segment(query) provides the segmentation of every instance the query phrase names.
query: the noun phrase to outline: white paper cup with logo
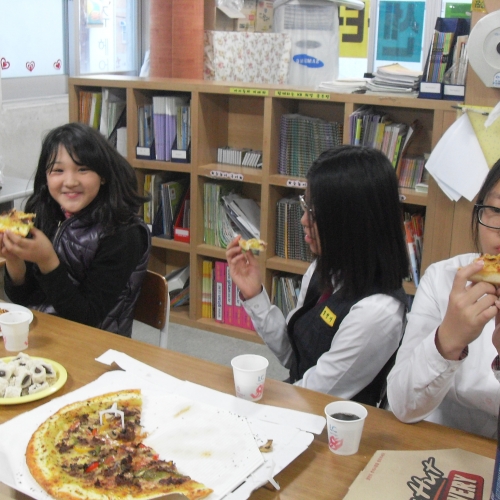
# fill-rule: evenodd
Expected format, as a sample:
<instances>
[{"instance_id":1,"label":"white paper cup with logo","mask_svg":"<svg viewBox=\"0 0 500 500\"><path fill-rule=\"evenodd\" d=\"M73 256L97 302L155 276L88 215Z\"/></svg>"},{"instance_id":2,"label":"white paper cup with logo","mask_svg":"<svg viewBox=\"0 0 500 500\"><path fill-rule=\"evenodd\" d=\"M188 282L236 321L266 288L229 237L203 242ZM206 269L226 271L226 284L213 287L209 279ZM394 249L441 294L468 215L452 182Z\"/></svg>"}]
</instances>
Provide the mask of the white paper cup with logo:
<instances>
[{"instance_id":1,"label":"white paper cup with logo","mask_svg":"<svg viewBox=\"0 0 500 500\"><path fill-rule=\"evenodd\" d=\"M233 368L236 396L243 399L253 401L258 401L262 398L265 382L266 372L269 362L265 357L258 355L250 354L238 355L230 361Z\"/></svg>"},{"instance_id":2,"label":"white paper cup with logo","mask_svg":"<svg viewBox=\"0 0 500 500\"><path fill-rule=\"evenodd\" d=\"M31 316L27 311L10 311L0 315L0 326L3 337L5 350L14 352L21 351L28 348L29 324L30 324Z\"/></svg>"},{"instance_id":3,"label":"white paper cup with logo","mask_svg":"<svg viewBox=\"0 0 500 500\"><path fill-rule=\"evenodd\" d=\"M328 404L325 408L325 413L327 421L328 439L329 448L334 453L341 455L350 455L354 454L358 451L365 420L368 413L365 407L358 403L351 401L338 401Z\"/></svg>"}]
</instances>

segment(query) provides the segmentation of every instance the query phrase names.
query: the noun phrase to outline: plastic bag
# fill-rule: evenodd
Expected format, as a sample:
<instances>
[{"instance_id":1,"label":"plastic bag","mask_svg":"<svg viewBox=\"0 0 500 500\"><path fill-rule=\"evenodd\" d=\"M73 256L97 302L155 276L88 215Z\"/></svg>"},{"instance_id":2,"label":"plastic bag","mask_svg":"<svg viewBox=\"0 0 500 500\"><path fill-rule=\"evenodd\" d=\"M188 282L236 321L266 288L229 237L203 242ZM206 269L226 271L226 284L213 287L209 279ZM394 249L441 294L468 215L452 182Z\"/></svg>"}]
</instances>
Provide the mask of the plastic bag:
<instances>
[{"instance_id":1,"label":"plastic bag","mask_svg":"<svg viewBox=\"0 0 500 500\"><path fill-rule=\"evenodd\" d=\"M244 3L244 0L217 0L217 7L225 7L235 9L239 11L242 11Z\"/></svg>"}]
</instances>

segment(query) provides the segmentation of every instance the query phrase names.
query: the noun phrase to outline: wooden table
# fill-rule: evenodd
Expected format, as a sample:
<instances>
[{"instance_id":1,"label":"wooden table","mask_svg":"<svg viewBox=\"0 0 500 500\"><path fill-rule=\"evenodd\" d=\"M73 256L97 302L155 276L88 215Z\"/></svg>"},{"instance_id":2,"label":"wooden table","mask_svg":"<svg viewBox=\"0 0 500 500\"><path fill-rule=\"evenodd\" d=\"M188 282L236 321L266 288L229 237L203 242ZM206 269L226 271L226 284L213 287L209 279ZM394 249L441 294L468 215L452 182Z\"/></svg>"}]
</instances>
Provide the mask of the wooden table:
<instances>
[{"instance_id":1,"label":"wooden table","mask_svg":"<svg viewBox=\"0 0 500 500\"><path fill-rule=\"evenodd\" d=\"M334 500L343 498L352 482L377 449L398 450L460 448L492 458L495 458L496 442L474 435L426 422L410 425L401 423L389 412L369 407L359 452L351 456L338 456L328 450L326 428L321 435L316 437L307 450L275 477L282 489L278 492L263 487L252 494L252 499L297 499L323 499ZM30 332L29 347L25 352L32 356L42 356L56 361L64 365L68 372L68 380L64 387L52 397L56 397L74 390L94 380L111 368L94 360L108 349L118 350L182 380L186 380L234 395L234 388L231 368L195 358L41 313L35 312ZM323 415L324 406L336 398L269 379L267 379L262 403ZM26 404L0 407L0 424L47 401L43 400ZM13 498L24 499L29 498L0 484L0 498ZM11 355L0 343L0 357Z\"/></svg>"}]
</instances>

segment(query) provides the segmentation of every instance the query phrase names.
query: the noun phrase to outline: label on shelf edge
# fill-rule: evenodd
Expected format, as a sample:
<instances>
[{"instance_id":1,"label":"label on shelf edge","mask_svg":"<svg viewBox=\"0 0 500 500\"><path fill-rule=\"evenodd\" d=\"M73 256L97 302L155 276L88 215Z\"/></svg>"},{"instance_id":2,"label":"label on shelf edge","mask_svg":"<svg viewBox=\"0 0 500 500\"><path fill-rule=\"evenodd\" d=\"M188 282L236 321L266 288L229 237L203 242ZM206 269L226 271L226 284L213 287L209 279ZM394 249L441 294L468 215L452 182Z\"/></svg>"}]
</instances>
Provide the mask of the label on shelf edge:
<instances>
[{"instance_id":1,"label":"label on shelf edge","mask_svg":"<svg viewBox=\"0 0 500 500\"><path fill-rule=\"evenodd\" d=\"M263 96L267 96L269 95L269 91L264 89L254 89L246 88L230 87L229 92L232 94L253 95Z\"/></svg>"},{"instance_id":2,"label":"label on shelf edge","mask_svg":"<svg viewBox=\"0 0 500 500\"><path fill-rule=\"evenodd\" d=\"M225 178L233 180L241 181L245 180L243 174L237 173L226 172L217 170L212 170L210 171L210 175L211 177L220 178Z\"/></svg>"},{"instance_id":3,"label":"label on shelf edge","mask_svg":"<svg viewBox=\"0 0 500 500\"><path fill-rule=\"evenodd\" d=\"M330 100L330 93L323 93L303 91L276 90L274 94L277 97L289 97L307 99L313 99Z\"/></svg>"},{"instance_id":4,"label":"label on shelf edge","mask_svg":"<svg viewBox=\"0 0 500 500\"><path fill-rule=\"evenodd\" d=\"M307 181L303 181L292 179L288 179L286 182L286 186L288 187L292 187L307 188Z\"/></svg>"}]
</instances>

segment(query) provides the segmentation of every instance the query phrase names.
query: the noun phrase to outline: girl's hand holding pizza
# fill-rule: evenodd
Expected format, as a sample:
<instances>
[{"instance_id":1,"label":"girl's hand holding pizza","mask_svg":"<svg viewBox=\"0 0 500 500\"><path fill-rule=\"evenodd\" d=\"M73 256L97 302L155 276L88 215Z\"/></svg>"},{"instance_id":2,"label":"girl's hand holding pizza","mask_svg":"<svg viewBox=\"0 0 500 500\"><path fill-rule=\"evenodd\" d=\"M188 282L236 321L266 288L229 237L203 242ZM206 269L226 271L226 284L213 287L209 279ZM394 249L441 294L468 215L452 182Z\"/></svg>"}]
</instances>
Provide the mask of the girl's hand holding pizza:
<instances>
[{"instance_id":1,"label":"girl's hand holding pizza","mask_svg":"<svg viewBox=\"0 0 500 500\"><path fill-rule=\"evenodd\" d=\"M229 267L232 280L240 290L243 297L247 300L259 294L262 290L262 282L260 268L257 260L251 251L243 252L238 243L242 236L237 236L228 246L226 252L226 256Z\"/></svg>"},{"instance_id":2,"label":"girl's hand holding pizza","mask_svg":"<svg viewBox=\"0 0 500 500\"><path fill-rule=\"evenodd\" d=\"M483 264L480 260L458 270L455 277L446 313L437 333L435 342L438 350L445 359L458 360L463 350L467 346L479 336L487 322L493 318L499 313L500 303L495 286L487 282L471 283L467 284L470 277L482 269Z\"/></svg>"},{"instance_id":3,"label":"girl's hand holding pizza","mask_svg":"<svg viewBox=\"0 0 500 500\"><path fill-rule=\"evenodd\" d=\"M51 242L41 230L32 227L31 232L31 238L24 238L9 231L4 234L3 241L3 245L8 253L22 260L36 263L44 275L58 267L60 262Z\"/></svg>"}]
</instances>

